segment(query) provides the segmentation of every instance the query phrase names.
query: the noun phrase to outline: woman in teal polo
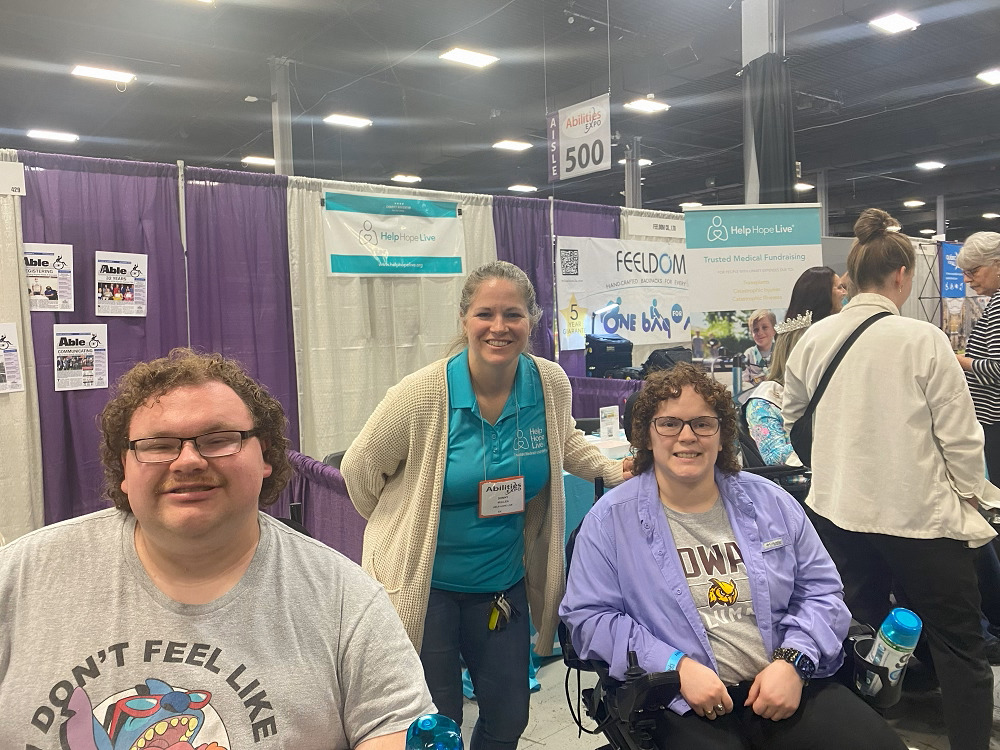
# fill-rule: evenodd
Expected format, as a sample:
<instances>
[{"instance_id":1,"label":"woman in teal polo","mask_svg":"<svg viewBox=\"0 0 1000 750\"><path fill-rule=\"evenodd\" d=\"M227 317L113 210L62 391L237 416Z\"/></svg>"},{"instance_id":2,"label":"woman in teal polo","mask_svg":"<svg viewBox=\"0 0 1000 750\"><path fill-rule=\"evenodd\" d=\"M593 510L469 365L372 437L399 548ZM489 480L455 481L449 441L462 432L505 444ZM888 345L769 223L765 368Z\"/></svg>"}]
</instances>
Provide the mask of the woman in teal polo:
<instances>
[{"instance_id":1,"label":"woman in teal polo","mask_svg":"<svg viewBox=\"0 0 1000 750\"><path fill-rule=\"evenodd\" d=\"M501 260L481 266L468 277L460 301L461 352L414 373L390 389L344 457L342 469L354 505L367 520L362 563L385 586L420 656L437 709L462 724L461 659L468 665L481 711L470 745L471 750L513 750L528 721L529 614L538 634L535 651L543 656L551 652L565 580L563 557L565 510L562 470L591 481L600 475L611 486L625 479L623 463L605 458L574 426L569 380L557 364L525 353L531 333L541 316L534 289L522 270Z\"/></svg>"}]
</instances>

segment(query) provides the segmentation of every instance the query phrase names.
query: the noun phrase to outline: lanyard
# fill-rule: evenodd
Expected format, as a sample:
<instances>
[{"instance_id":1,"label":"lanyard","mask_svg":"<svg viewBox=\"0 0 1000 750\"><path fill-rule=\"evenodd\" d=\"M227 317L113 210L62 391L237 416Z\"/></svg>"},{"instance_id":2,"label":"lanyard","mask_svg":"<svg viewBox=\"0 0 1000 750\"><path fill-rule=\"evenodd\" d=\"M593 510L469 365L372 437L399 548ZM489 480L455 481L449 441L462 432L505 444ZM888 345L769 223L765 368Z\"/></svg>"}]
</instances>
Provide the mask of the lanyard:
<instances>
[{"instance_id":1,"label":"lanyard","mask_svg":"<svg viewBox=\"0 0 1000 750\"><path fill-rule=\"evenodd\" d=\"M481 426L481 436L483 452L482 456L484 477L484 481L488 480L487 464L486 459L485 428L485 420L480 412ZM517 393L516 382L512 387L515 403L515 420L516 434L520 435L519 422L519 405ZM518 476L523 476L521 472L521 457L515 450L515 457L517 458L518 472Z\"/></svg>"}]
</instances>

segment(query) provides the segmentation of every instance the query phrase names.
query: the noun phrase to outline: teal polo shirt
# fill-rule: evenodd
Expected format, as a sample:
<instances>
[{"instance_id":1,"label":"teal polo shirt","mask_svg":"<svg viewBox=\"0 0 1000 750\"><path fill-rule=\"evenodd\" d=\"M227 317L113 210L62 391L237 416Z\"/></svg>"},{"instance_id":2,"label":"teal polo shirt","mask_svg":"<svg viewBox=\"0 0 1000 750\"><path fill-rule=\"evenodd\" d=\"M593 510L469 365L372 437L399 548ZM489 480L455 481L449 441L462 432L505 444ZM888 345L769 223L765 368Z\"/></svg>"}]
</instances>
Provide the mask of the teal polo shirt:
<instances>
[{"instance_id":1,"label":"teal polo shirt","mask_svg":"<svg viewBox=\"0 0 1000 750\"><path fill-rule=\"evenodd\" d=\"M479 483L485 479L498 479L518 475L524 475L526 502L534 497L549 481L548 437L541 381L535 362L523 354L519 359L513 389L495 426L482 418L471 383L466 349L447 362L447 375L449 410L447 459L435 557L431 585L435 588L461 592L494 592L508 589L524 577L524 513L479 519Z\"/></svg>"}]
</instances>

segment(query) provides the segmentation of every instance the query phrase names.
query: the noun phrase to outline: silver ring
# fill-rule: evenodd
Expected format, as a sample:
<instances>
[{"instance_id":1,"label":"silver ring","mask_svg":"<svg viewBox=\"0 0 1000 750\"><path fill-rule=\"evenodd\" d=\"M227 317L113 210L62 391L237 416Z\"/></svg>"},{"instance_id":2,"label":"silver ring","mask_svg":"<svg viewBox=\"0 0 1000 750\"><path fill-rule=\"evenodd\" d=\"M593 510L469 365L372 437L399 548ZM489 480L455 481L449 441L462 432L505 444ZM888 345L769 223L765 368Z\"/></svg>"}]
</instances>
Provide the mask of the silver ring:
<instances>
[{"instance_id":1,"label":"silver ring","mask_svg":"<svg viewBox=\"0 0 1000 750\"><path fill-rule=\"evenodd\" d=\"M706 710L705 711L706 714L711 714L715 713L714 709L712 708L710 708Z\"/></svg>"},{"instance_id":2,"label":"silver ring","mask_svg":"<svg viewBox=\"0 0 1000 750\"><path fill-rule=\"evenodd\" d=\"M725 710L725 708L723 704L719 704L714 707L717 712L721 712Z\"/></svg>"}]
</instances>

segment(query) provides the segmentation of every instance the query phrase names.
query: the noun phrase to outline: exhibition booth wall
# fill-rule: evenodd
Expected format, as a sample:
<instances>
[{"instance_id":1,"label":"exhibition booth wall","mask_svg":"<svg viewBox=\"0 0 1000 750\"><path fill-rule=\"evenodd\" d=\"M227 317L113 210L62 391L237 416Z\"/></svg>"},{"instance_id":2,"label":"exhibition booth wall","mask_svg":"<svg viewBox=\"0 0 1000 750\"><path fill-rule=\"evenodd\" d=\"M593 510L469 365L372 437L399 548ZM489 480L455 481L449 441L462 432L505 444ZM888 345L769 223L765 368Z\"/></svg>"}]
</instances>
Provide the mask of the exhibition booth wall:
<instances>
[{"instance_id":1,"label":"exhibition booth wall","mask_svg":"<svg viewBox=\"0 0 1000 750\"><path fill-rule=\"evenodd\" d=\"M0 322L16 324L24 390L0 393L0 413L6 445L0 459L8 490L0 511L0 533L11 539L40 526L103 508L96 418L109 397L109 389L55 390L54 324L107 324L107 373L110 384L137 362L162 356L175 346L189 346L239 359L285 406L292 446L315 458L347 447L387 389L407 374L447 354L459 334L458 307L464 276L336 276L328 273L324 247L322 198L329 191L415 197L461 204L465 247L464 272L493 259L509 260L525 270L534 284L545 316L532 342L536 354L553 359L553 249L555 236L620 238L631 214L679 219L681 215L528 198L450 193L159 164L0 150L0 160L25 164L25 190L23 196L0 196ZM23 275L23 242L72 244L75 302L73 311L29 310ZM98 251L147 255L148 305L144 316L97 316L95 258ZM571 376L584 376L583 352L563 352L562 364ZM273 511L287 514L287 501Z\"/></svg>"}]
</instances>

